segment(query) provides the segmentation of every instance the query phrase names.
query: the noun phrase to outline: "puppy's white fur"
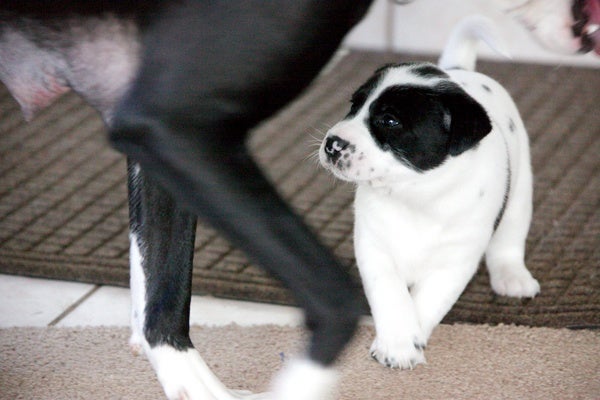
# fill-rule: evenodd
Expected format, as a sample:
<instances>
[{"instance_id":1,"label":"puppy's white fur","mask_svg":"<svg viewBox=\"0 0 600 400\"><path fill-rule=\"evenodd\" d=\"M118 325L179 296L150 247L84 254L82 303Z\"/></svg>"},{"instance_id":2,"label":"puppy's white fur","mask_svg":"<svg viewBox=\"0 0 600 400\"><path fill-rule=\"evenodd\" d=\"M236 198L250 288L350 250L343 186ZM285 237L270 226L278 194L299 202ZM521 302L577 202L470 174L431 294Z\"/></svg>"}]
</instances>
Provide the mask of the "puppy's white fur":
<instances>
[{"instance_id":1,"label":"puppy's white fur","mask_svg":"<svg viewBox=\"0 0 600 400\"><path fill-rule=\"evenodd\" d=\"M390 86L403 85L430 87L439 83L441 78L414 74L409 66L392 67L386 72L358 112L336 124L327 134L326 138L338 138L350 144L342 149L343 156L332 161L328 156L324 140L320 152L321 163L340 179L356 183L354 240L357 262L376 327L376 336L371 349L372 357L389 367L410 368L425 361L423 350L432 331L450 309L476 271L481 258L485 254L493 290L502 295L531 298L539 292L539 285L526 268L524 261L525 242L532 214L532 178L527 134L515 104L503 88L491 78L468 69L475 59L473 38L492 38L491 21L471 17L457 28L442 58L444 66L468 68L446 71L452 81L459 85L486 110L492 124L492 131L471 149L456 156L449 156L440 166L424 171L412 168L376 143L366 123L372 103ZM495 221L503 208L503 216L494 231Z\"/></svg>"}]
</instances>

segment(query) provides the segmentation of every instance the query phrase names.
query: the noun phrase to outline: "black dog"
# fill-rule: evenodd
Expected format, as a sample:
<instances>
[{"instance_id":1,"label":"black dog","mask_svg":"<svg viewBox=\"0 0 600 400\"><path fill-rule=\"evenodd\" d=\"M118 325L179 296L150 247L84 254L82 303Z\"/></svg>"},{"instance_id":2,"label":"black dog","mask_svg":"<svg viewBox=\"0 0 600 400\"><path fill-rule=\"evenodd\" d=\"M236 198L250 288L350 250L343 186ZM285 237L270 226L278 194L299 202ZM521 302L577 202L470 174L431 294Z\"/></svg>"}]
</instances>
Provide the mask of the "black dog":
<instances>
[{"instance_id":1,"label":"black dog","mask_svg":"<svg viewBox=\"0 0 600 400\"><path fill-rule=\"evenodd\" d=\"M291 100L307 85L329 59L349 29L361 19L371 1L314 0L174 1L120 1L90 2L73 0L60 2L30 1L3 2L0 6L0 77L21 105L27 119L66 90L73 89L99 111L109 128L111 143L129 158L133 324L132 345L142 348L154 366L168 398L221 399L239 398L243 395L229 391L212 374L189 340L190 285L196 214L213 225L257 263L275 274L291 289L306 312L306 321L313 334L306 360L294 363L282 377L275 395L287 399L320 399L332 381L329 367L353 333L359 313L359 302L350 280L332 256L280 198L248 154L245 141L248 130Z\"/></svg>"}]
</instances>

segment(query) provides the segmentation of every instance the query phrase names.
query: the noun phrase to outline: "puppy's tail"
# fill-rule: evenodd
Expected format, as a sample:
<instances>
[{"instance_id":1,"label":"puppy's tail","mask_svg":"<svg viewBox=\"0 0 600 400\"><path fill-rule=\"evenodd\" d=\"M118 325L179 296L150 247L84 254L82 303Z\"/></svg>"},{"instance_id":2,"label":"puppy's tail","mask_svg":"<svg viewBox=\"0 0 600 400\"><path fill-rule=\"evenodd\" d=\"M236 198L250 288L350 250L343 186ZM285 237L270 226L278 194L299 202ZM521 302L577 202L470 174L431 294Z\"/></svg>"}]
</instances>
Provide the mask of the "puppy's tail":
<instances>
[{"instance_id":1,"label":"puppy's tail","mask_svg":"<svg viewBox=\"0 0 600 400\"><path fill-rule=\"evenodd\" d=\"M452 31L440 58L437 64L443 69L454 69L475 70L477 55L477 49L479 41L483 41L494 50L507 58L511 58L505 42L501 38L494 23L488 18L478 15L474 15L464 18Z\"/></svg>"}]
</instances>

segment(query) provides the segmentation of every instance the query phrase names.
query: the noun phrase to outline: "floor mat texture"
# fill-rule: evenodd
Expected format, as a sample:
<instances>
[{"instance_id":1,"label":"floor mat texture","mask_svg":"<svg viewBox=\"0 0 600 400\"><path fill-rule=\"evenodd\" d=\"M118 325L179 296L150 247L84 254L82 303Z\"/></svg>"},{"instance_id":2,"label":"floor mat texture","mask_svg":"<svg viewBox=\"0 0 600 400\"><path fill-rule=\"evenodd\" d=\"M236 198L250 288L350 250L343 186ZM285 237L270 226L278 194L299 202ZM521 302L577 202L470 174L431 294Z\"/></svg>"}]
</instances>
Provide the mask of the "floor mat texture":
<instances>
[{"instance_id":1,"label":"floor mat texture","mask_svg":"<svg viewBox=\"0 0 600 400\"><path fill-rule=\"evenodd\" d=\"M532 301L500 297L493 294L483 264L444 322L503 323L558 327L573 326L589 327L600 324L600 117L597 104L600 87L600 72L596 69L493 62L479 62L478 70L501 82L514 97L530 135L535 179L533 220L527 243L527 265L542 287L542 293ZM16 103L3 86L0 90L0 272L114 285L128 285L128 226L125 159L107 145L105 130L97 114L73 94L68 94L28 123L24 122ZM352 52L340 61L334 69L318 78L302 96L278 114L255 129L250 142L253 153L282 194L344 263L358 282L352 243L352 186L335 180L317 164L314 155L326 130L347 113L350 95L377 68L386 63L416 59L408 55L362 52ZM279 303L293 303L288 292L274 279L254 265L211 228L200 223L197 233L193 288L195 293L209 293L216 296Z\"/></svg>"}]
</instances>

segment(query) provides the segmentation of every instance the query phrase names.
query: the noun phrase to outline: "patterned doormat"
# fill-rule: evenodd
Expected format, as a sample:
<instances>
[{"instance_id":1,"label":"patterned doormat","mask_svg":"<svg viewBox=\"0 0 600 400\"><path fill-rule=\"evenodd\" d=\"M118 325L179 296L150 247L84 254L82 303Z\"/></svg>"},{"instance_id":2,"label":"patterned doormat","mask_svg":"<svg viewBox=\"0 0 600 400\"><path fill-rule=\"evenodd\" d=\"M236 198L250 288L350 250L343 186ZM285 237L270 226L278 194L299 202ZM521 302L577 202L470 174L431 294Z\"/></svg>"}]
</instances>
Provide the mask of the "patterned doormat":
<instances>
[{"instance_id":1,"label":"patterned doormat","mask_svg":"<svg viewBox=\"0 0 600 400\"><path fill-rule=\"evenodd\" d=\"M597 106L600 90L600 70L594 69L487 62L480 62L479 69L502 83L515 98L530 134L535 178L534 217L528 240L527 265L541 284L542 294L532 300L519 300L495 296L489 286L487 273L482 266L444 322L513 323L537 326L591 326L600 324L600 113ZM96 113L73 94L68 94L29 123L25 123L15 102L2 86L0 90L0 272L114 285L128 286L128 257L126 171L124 158L107 146L104 128ZM313 156L325 131L347 112L350 95L375 69L385 63L416 59L405 55L361 52L353 52L340 61L334 70L322 76L296 101L270 120L255 129L250 144L259 162L284 196L357 278L352 243L352 211L353 187L335 180L319 167ZM209 227L199 224L194 265L193 292L231 298L288 304L292 302L288 292Z\"/></svg>"}]
</instances>

